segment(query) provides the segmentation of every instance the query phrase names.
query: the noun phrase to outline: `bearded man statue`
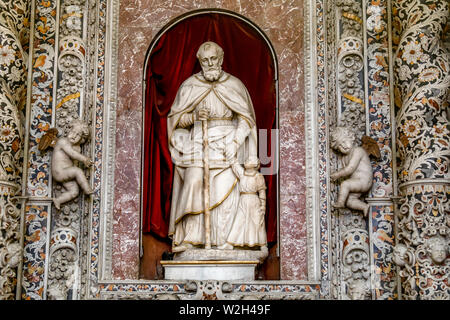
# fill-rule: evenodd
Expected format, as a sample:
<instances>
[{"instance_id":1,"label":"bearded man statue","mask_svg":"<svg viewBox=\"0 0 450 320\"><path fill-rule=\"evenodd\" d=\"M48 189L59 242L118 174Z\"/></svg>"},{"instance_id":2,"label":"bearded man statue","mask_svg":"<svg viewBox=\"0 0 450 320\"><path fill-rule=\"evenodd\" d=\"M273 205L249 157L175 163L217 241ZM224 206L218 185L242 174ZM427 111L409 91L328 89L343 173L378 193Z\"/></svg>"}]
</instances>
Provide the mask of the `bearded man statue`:
<instances>
[{"instance_id":1,"label":"bearded man statue","mask_svg":"<svg viewBox=\"0 0 450 320\"><path fill-rule=\"evenodd\" d=\"M210 227L210 240L213 249L233 249L226 241L235 217L240 196L238 186L239 182L232 169L232 164L238 160L243 163L246 158L257 155L257 139L254 109L247 89L240 80L222 70L224 54L223 49L214 42L204 42L198 50L197 55L202 71L191 76L183 82L178 91L168 116L168 133L169 149L175 166L170 217L169 234L173 242L173 252L204 248L205 243L204 204L204 152L209 164L209 206L211 218ZM203 134L201 120L207 121L207 138ZM207 149L203 149L206 139Z\"/></svg>"}]
</instances>

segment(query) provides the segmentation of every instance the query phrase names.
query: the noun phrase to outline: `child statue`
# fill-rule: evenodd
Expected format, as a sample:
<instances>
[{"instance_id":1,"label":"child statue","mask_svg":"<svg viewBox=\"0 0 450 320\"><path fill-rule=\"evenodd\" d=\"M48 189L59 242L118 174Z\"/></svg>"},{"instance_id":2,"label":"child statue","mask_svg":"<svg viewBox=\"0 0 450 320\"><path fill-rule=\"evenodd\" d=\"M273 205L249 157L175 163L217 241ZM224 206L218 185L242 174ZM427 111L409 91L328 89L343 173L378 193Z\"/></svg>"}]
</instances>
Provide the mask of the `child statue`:
<instances>
[{"instance_id":1,"label":"child statue","mask_svg":"<svg viewBox=\"0 0 450 320\"><path fill-rule=\"evenodd\" d=\"M92 194L93 191L82 170L78 167L74 165L73 160L77 160L84 163L85 166L90 167L93 163L89 158L81 154L81 149L80 145L84 143L88 138L90 134L88 125L79 119L76 119L70 123L70 130L66 137L61 138L56 141L52 157L52 175L55 181L62 183L65 190L62 194L52 200L55 206L59 211L61 205L77 197L79 193L79 186L85 194Z\"/></svg>"},{"instance_id":2,"label":"child statue","mask_svg":"<svg viewBox=\"0 0 450 320\"><path fill-rule=\"evenodd\" d=\"M244 168L236 162L232 166L232 170L239 180L239 187L240 195L238 209L229 235L228 236L224 249L233 249L233 247L260 247L261 250L267 250L267 238L265 226L265 212L266 206L265 181L263 175L258 172L260 163L257 157L249 157L244 164Z\"/></svg>"},{"instance_id":3,"label":"child statue","mask_svg":"<svg viewBox=\"0 0 450 320\"><path fill-rule=\"evenodd\" d=\"M355 145L355 134L347 128L343 127L336 127L331 134L331 148L338 151L343 155L342 160L345 167L331 174L331 180L334 181L340 178L349 177L341 183L337 201L332 205L336 208L348 208L356 210L363 211L365 218L368 214L369 210L368 204L359 199L361 195L371 189L373 176L372 166L369 157L369 153L379 157L379 151L377 143L371 138L366 136L363 137L363 146L359 147Z\"/></svg>"}]
</instances>

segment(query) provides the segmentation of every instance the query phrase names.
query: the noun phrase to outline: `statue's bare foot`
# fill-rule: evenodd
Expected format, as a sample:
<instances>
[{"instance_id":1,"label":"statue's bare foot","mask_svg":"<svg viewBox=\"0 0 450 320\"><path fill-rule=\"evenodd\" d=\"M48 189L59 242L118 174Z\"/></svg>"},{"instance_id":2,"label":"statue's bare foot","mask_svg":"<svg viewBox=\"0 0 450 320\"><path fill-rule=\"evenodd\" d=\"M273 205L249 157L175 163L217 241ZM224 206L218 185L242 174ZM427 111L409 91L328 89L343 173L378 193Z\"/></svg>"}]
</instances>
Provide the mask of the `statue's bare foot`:
<instances>
[{"instance_id":1,"label":"statue's bare foot","mask_svg":"<svg viewBox=\"0 0 450 320\"><path fill-rule=\"evenodd\" d=\"M188 249L193 248L193 245L188 243L183 243L183 244L172 248L172 251L173 253L182 252Z\"/></svg>"},{"instance_id":2,"label":"statue's bare foot","mask_svg":"<svg viewBox=\"0 0 450 320\"><path fill-rule=\"evenodd\" d=\"M54 205L57 210L60 210L60 203L55 197L53 200Z\"/></svg>"},{"instance_id":3,"label":"statue's bare foot","mask_svg":"<svg viewBox=\"0 0 450 320\"><path fill-rule=\"evenodd\" d=\"M371 206L367 205L364 210L363 213L364 211L364 217L367 217L369 212L370 207Z\"/></svg>"},{"instance_id":4,"label":"statue's bare foot","mask_svg":"<svg viewBox=\"0 0 450 320\"><path fill-rule=\"evenodd\" d=\"M345 208L345 203L337 202L333 204L333 207L336 208Z\"/></svg>"},{"instance_id":5,"label":"statue's bare foot","mask_svg":"<svg viewBox=\"0 0 450 320\"><path fill-rule=\"evenodd\" d=\"M85 194L88 195L90 195L94 193L94 190L90 187L89 187L85 190Z\"/></svg>"},{"instance_id":6,"label":"statue's bare foot","mask_svg":"<svg viewBox=\"0 0 450 320\"><path fill-rule=\"evenodd\" d=\"M218 249L223 250L233 250L234 247L230 244L228 243L224 243L224 244L217 247Z\"/></svg>"}]
</instances>

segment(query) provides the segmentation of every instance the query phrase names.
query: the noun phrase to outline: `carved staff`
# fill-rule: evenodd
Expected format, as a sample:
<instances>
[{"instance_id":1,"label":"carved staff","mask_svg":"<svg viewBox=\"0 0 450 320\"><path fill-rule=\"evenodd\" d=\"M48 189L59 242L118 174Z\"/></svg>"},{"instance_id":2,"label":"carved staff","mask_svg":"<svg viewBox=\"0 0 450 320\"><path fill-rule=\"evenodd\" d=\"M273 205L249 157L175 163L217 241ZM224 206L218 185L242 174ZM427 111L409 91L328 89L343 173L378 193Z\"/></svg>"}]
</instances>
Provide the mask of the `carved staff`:
<instances>
[{"instance_id":1,"label":"carved staff","mask_svg":"<svg viewBox=\"0 0 450 320\"><path fill-rule=\"evenodd\" d=\"M210 186L209 157L208 134L208 128L207 119L201 119L202 123L203 147L203 155L204 177L203 191L204 195L204 213L205 235L205 249L211 249L211 234L210 211L209 207L210 199ZM206 109L206 101L202 101L203 109Z\"/></svg>"}]
</instances>

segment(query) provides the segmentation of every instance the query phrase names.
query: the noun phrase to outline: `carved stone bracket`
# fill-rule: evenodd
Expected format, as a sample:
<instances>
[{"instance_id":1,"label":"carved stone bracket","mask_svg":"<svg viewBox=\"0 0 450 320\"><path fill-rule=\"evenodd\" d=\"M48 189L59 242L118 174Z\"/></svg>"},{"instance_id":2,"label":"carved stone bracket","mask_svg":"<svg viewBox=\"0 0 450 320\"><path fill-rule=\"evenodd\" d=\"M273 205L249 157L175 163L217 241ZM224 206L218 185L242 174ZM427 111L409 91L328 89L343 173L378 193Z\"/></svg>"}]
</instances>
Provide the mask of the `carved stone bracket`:
<instances>
[{"instance_id":1,"label":"carved stone bracket","mask_svg":"<svg viewBox=\"0 0 450 320\"><path fill-rule=\"evenodd\" d=\"M50 245L50 255L52 258L49 268L48 277L48 288L47 298L50 300L67 300L69 297L69 290L73 285L74 281L77 257L77 235L75 231L70 228L57 228L52 235Z\"/></svg>"},{"instance_id":2,"label":"carved stone bracket","mask_svg":"<svg viewBox=\"0 0 450 320\"><path fill-rule=\"evenodd\" d=\"M353 300L363 300L370 297L370 257L369 246L370 242L367 230L357 229L350 229L342 235L343 245L343 254L342 258L343 262L343 278L345 282L347 295Z\"/></svg>"}]
</instances>

